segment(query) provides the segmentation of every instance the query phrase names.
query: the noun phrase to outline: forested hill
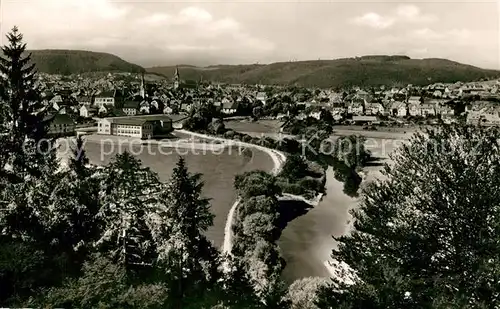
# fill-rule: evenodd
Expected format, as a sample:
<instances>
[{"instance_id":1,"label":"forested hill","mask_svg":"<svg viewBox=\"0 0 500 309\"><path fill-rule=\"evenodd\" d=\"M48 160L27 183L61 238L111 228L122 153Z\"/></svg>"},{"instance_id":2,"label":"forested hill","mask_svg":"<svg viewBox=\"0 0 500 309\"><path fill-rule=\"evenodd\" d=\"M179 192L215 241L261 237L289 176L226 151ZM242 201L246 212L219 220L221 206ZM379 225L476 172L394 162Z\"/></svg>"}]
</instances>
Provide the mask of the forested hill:
<instances>
[{"instance_id":1,"label":"forested hill","mask_svg":"<svg viewBox=\"0 0 500 309\"><path fill-rule=\"evenodd\" d=\"M127 72L136 73L143 72L145 69L138 65L130 63L112 54L97 52L74 50L56 50L50 49L48 50L31 50L32 55L32 59L36 65L38 71L51 74L62 74L66 75L73 74L91 72Z\"/></svg>"},{"instance_id":2,"label":"forested hill","mask_svg":"<svg viewBox=\"0 0 500 309\"><path fill-rule=\"evenodd\" d=\"M205 80L228 83L267 84L312 86L323 87L396 85L405 85L409 84L422 85L437 82L475 81L484 78L500 77L500 71L488 70L444 59L411 59L405 56L366 56L362 57L331 60L303 61L293 62L282 62L263 65L256 64L248 65L224 65L204 67L179 66L180 75L182 79L197 80L201 77ZM146 68L148 72L161 74L169 78L173 77L175 66Z\"/></svg>"}]
</instances>

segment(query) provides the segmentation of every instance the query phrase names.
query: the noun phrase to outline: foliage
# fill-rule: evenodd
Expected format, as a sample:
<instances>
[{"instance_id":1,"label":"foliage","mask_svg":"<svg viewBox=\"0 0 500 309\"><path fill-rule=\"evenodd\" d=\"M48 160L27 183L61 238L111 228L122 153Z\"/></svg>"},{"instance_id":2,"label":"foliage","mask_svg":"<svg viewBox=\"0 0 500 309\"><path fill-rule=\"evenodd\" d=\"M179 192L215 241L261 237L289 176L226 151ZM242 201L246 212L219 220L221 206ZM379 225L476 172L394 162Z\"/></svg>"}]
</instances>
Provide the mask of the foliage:
<instances>
[{"instance_id":1,"label":"foliage","mask_svg":"<svg viewBox=\"0 0 500 309\"><path fill-rule=\"evenodd\" d=\"M210 205L208 200L200 196L203 184L200 180L201 174L189 174L184 159L180 158L174 170L171 178L160 198L163 202L158 211L161 224L159 229L154 232L154 240L158 247L158 263L165 273L165 278L171 288L169 302L183 308L193 305L195 299L203 299L208 294L218 288L218 282L220 275L218 269L220 263L217 251L207 239L204 234L213 223L213 215L210 211Z\"/></svg>"},{"instance_id":2,"label":"foliage","mask_svg":"<svg viewBox=\"0 0 500 309\"><path fill-rule=\"evenodd\" d=\"M190 111L190 117L186 119L184 123L184 127L188 130L199 132L204 132L208 130L211 124L214 119L219 117L218 113L213 105L200 105L202 106L197 106Z\"/></svg>"},{"instance_id":3,"label":"foliage","mask_svg":"<svg viewBox=\"0 0 500 309\"><path fill-rule=\"evenodd\" d=\"M287 160L283 166L281 171L280 176L285 178L291 181L296 181L303 178L307 176L309 171L308 165L302 156L294 154L287 156Z\"/></svg>"},{"instance_id":4,"label":"foliage","mask_svg":"<svg viewBox=\"0 0 500 309\"><path fill-rule=\"evenodd\" d=\"M103 231L96 245L102 248L105 252L109 252L110 256L114 261L132 268L136 265L151 264L154 258L155 245L151 240L151 231L147 223L149 215L155 205L154 192L158 191L160 184L156 174L141 166L141 163L128 152L118 154L115 158L107 167L102 182L102 206L97 216L103 221Z\"/></svg>"},{"instance_id":5,"label":"foliage","mask_svg":"<svg viewBox=\"0 0 500 309\"><path fill-rule=\"evenodd\" d=\"M500 269L496 261L500 255L498 243L500 210L499 201L500 152L498 143L499 129L453 125L416 134L411 140L409 145L404 145L392 155L393 165L384 167L385 180L375 182L366 189L359 209L352 212L355 220L353 231L348 235L337 238L339 245L332 255L332 259L347 263L356 279L348 284L340 278L334 278L334 287L323 292L320 301L322 308L486 308L500 301Z\"/></svg>"},{"instance_id":6,"label":"foliage","mask_svg":"<svg viewBox=\"0 0 500 309\"><path fill-rule=\"evenodd\" d=\"M316 303L318 300L317 293L321 287L325 287L329 285L327 279L319 277L310 277L297 280L290 285L288 289L288 297L291 302L291 309L318 309Z\"/></svg>"},{"instance_id":7,"label":"foliage","mask_svg":"<svg viewBox=\"0 0 500 309\"><path fill-rule=\"evenodd\" d=\"M253 172L248 172L241 175L236 175L234 185L238 193L243 199L247 199L253 197L262 195L270 197L275 196L281 194L279 187L277 187L275 177L263 171L251 171Z\"/></svg>"},{"instance_id":8,"label":"foliage","mask_svg":"<svg viewBox=\"0 0 500 309\"><path fill-rule=\"evenodd\" d=\"M162 283L135 283L131 281L124 266L120 264L117 264L108 258L101 255L96 255L88 262L86 262L83 268L83 275L79 278L68 281L63 287L51 289L46 297L43 301L47 308L111 308L164 308L168 295L168 289L166 285Z\"/></svg>"},{"instance_id":9,"label":"foliage","mask_svg":"<svg viewBox=\"0 0 500 309\"><path fill-rule=\"evenodd\" d=\"M35 67L30 62L30 55L25 56L26 44L22 42L23 36L18 32L18 28L14 27L11 32L7 34L8 45L2 47L3 57L0 57L1 86L0 99L0 120L2 120L2 126L8 135L2 136L1 162L2 166L0 172L3 176L20 181L27 175L40 172L37 167L44 159L44 152L50 153L50 143L37 143L45 137L41 99L38 90L35 85ZM12 167L11 173L3 168L6 163Z\"/></svg>"}]
</instances>

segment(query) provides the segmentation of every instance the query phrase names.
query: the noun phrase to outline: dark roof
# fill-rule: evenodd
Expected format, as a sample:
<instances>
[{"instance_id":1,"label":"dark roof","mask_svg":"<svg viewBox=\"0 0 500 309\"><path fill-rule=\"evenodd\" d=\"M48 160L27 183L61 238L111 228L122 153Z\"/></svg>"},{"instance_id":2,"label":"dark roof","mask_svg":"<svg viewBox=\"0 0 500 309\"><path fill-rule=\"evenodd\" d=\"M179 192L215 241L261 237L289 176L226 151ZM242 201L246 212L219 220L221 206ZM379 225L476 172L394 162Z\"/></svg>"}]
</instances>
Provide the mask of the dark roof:
<instances>
[{"instance_id":1,"label":"dark roof","mask_svg":"<svg viewBox=\"0 0 500 309\"><path fill-rule=\"evenodd\" d=\"M90 96L78 96L77 99L78 102L90 102L92 101L92 97Z\"/></svg>"},{"instance_id":2,"label":"dark roof","mask_svg":"<svg viewBox=\"0 0 500 309\"><path fill-rule=\"evenodd\" d=\"M84 107L89 111L97 111L98 109L97 107L93 106L89 106L83 105L82 108Z\"/></svg>"},{"instance_id":3,"label":"dark roof","mask_svg":"<svg viewBox=\"0 0 500 309\"><path fill-rule=\"evenodd\" d=\"M114 91L105 91L103 92L102 92L98 95L95 97L102 98L108 98L113 97L114 99L115 95Z\"/></svg>"},{"instance_id":4,"label":"dark roof","mask_svg":"<svg viewBox=\"0 0 500 309\"><path fill-rule=\"evenodd\" d=\"M115 124L124 125L142 125L148 121L148 120L140 118L119 118L117 119L113 119L113 123Z\"/></svg>"},{"instance_id":5,"label":"dark roof","mask_svg":"<svg viewBox=\"0 0 500 309\"><path fill-rule=\"evenodd\" d=\"M237 103L239 102L228 102L223 104L223 109L237 109L239 104Z\"/></svg>"},{"instance_id":6,"label":"dark roof","mask_svg":"<svg viewBox=\"0 0 500 309\"><path fill-rule=\"evenodd\" d=\"M125 101L123 105L123 108L133 108L137 109L138 108L140 103L136 101Z\"/></svg>"},{"instance_id":7,"label":"dark roof","mask_svg":"<svg viewBox=\"0 0 500 309\"><path fill-rule=\"evenodd\" d=\"M67 114L63 114L55 113L57 114L49 115L43 119L45 120L43 121L49 122L55 124L73 124L75 123L72 118L68 115Z\"/></svg>"},{"instance_id":8,"label":"dark roof","mask_svg":"<svg viewBox=\"0 0 500 309\"><path fill-rule=\"evenodd\" d=\"M126 116L126 115L122 109L113 109L109 114L119 117L122 116Z\"/></svg>"}]
</instances>

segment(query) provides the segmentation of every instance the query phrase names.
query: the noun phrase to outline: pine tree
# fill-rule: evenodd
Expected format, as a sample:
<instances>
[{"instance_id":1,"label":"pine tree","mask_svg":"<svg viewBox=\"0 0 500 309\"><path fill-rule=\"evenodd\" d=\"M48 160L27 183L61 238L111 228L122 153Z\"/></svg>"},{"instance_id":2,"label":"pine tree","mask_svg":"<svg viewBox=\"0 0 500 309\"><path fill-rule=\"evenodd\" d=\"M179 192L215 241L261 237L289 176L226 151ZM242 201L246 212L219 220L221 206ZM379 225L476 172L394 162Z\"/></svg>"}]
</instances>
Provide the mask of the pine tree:
<instances>
[{"instance_id":1,"label":"pine tree","mask_svg":"<svg viewBox=\"0 0 500 309\"><path fill-rule=\"evenodd\" d=\"M500 255L500 150L498 142L500 129L454 125L416 134L409 143L398 150L392 156L394 163L384 168L385 179L371 184L363 193L363 198L359 209L353 212L354 228L349 235L338 238L339 245L332 255L333 260L347 264L344 275L334 278L333 286L322 293L320 308L493 308L500 303L500 269L498 262Z\"/></svg>"},{"instance_id":2,"label":"pine tree","mask_svg":"<svg viewBox=\"0 0 500 309\"><path fill-rule=\"evenodd\" d=\"M162 224L161 232L157 233L156 237L159 253L159 263L164 270L172 292L171 297L172 308L187 308L194 305L198 299L202 299L211 294L217 287L217 280L220 275L218 268L220 264L218 252L206 238L204 234L213 222L213 216L210 212L210 205L208 199L202 197L201 193L203 184L200 180L200 174L189 174L184 159L180 158L162 196L163 206L159 211Z\"/></svg>"},{"instance_id":3,"label":"pine tree","mask_svg":"<svg viewBox=\"0 0 500 309\"><path fill-rule=\"evenodd\" d=\"M89 164L89 160L86 154L84 147L85 143L81 135L76 137L76 147L72 149L73 156L69 159L69 165L70 169L74 171L77 176L81 179L88 177L90 172L87 166Z\"/></svg>"},{"instance_id":4,"label":"pine tree","mask_svg":"<svg viewBox=\"0 0 500 309\"><path fill-rule=\"evenodd\" d=\"M26 55L26 45L23 41L23 37L16 26L7 34L8 44L2 48L4 56L0 56L0 67L2 92L0 92L2 105L1 110L3 125L8 133L8 138L3 138L2 157L1 163L11 165L16 174L22 174L18 177L23 180L24 173L38 172L37 167L43 164L40 157L42 154L50 152L50 143L36 144L46 136L43 123L42 105L38 90L35 84L36 80L35 64L31 64L31 55ZM32 139L35 141L23 146L27 139Z\"/></svg>"},{"instance_id":5,"label":"pine tree","mask_svg":"<svg viewBox=\"0 0 500 309\"><path fill-rule=\"evenodd\" d=\"M115 260L131 269L135 269L150 266L155 258L155 246L152 241L151 231L147 224L148 218L153 210L156 202L155 195L158 191L159 181L157 175L147 168L141 166L141 162L133 157L130 153L126 152L119 155L107 166L101 194L102 198L101 202L102 206L97 217L102 220L103 228L102 234L97 244Z\"/></svg>"}]
</instances>

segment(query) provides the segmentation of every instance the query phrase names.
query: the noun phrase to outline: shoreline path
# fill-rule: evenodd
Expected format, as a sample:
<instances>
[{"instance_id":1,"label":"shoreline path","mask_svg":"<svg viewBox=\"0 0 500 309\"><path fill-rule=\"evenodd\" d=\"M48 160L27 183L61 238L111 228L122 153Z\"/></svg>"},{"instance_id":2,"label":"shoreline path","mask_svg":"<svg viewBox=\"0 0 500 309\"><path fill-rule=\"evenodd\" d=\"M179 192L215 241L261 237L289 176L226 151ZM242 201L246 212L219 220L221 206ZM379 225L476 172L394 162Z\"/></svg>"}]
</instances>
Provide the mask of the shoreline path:
<instances>
[{"instance_id":1,"label":"shoreline path","mask_svg":"<svg viewBox=\"0 0 500 309\"><path fill-rule=\"evenodd\" d=\"M286 155L282 152L272 149L249 143L221 138L203 134L193 132L184 130L176 130L177 132L195 137L201 138L209 140L213 140L222 142L229 146L240 146L252 148L262 151L268 154L271 158L273 160L274 166L271 172L274 176L278 175L281 169L286 161ZM231 254L232 246L232 228L235 212L241 200L239 196L231 208L228 214L224 231L224 239L223 243L222 252L226 254Z\"/></svg>"}]
</instances>

